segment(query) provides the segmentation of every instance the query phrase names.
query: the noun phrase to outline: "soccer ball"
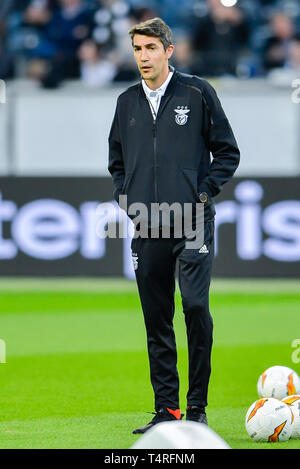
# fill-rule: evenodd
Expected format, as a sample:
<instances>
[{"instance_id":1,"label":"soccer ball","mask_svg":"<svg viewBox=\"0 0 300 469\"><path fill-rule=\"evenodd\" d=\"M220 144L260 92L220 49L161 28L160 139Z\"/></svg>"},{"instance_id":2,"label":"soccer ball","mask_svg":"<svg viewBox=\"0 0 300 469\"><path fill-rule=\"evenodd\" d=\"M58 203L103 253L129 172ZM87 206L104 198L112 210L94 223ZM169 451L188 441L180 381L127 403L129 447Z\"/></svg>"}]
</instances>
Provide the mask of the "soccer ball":
<instances>
[{"instance_id":1,"label":"soccer ball","mask_svg":"<svg viewBox=\"0 0 300 469\"><path fill-rule=\"evenodd\" d=\"M261 442L271 442L286 441L291 437L292 429L293 415L289 405L275 398L261 398L253 403L250 407L246 415L245 423L246 429L249 435L254 441Z\"/></svg>"},{"instance_id":2,"label":"soccer ball","mask_svg":"<svg viewBox=\"0 0 300 469\"><path fill-rule=\"evenodd\" d=\"M289 405L294 417L294 419L292 429L292 433L291 438L296 439L300 439L300 395L295 395L287 397L282 401Z\"/></svg>"},{"instance_id":3,"label":"soccer ball","mask_svg":"<svg viewBox=\"0 0 300 469\"><path fill-rule=\"evenodd\" d=\"M274 366L269 368L263 373L259 377L257 385L257 389L259 397L273 397L278 399L282 399L287 396L291 395L300 394L300 380L296 372L288 367L282 366Z\"/></svg>"}]
</instances>

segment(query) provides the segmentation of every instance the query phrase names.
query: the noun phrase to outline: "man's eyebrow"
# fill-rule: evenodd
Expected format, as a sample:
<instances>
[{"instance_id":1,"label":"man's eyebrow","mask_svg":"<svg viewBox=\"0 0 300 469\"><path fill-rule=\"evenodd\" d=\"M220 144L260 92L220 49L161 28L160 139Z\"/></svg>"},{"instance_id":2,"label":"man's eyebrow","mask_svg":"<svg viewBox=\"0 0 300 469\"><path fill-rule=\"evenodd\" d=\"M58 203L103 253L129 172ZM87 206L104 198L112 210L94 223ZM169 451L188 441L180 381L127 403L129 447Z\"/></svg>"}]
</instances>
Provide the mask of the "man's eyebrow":
<instances>
[{"instance_id":1,"label":"man's eyebrow","mask_svg":"<svg viewBox=\"0 0 300 469\"><path fill-rule=\"evenodd\" d=\"M155 43L149 43L144 45L146 46L145 47L157 46L156 45ZM134 43L133 47L136 48L141 48L141 46L139 45L135 45Z\"/></svg>"}]
</instances>

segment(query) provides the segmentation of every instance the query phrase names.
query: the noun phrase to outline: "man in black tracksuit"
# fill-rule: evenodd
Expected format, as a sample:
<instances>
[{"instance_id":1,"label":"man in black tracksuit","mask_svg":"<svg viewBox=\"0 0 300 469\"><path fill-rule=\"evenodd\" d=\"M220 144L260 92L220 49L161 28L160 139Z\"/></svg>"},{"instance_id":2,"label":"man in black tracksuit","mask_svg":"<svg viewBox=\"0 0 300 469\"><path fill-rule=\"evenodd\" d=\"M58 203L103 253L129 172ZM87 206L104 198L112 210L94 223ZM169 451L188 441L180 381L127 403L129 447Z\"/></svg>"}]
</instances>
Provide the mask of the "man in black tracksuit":
<instances>
[{"instance_id":1,"label":"man in black tracksuit","mask_svg":"<svg viewBox=\"0 0 300 469\"><path fill-rule=\"evenodd\" d=\"M187 419L207 423L205 410L210 372L210 361L213 325L209 309L209 290L214 252L214 218L215 214L213 198L220 192L222 185L231 179L239 163L239 150L229 123L214 90L208 82L198 77L180 73L169 66L168 62L173 52L170 29L161 19L157 18L133 27L130 32L136 61L143 79L140 83L131 87L119 96L116 111L109 138L109 170L113 178L116 201L122 195L127 197L127 206L137 202L143 203L151 213L151 203L177 203L182 207L186 204L204 204L204 237L202 246L187 250L184 234L178 238L171 229L169 238L159 236L162 220L158 219L158 233L153 237L150 230L155 224L150 218L147 222L151 237L136 237L132 241L132 253L137 282L146 328L151 381L155 397L155 416L147 426L136 429L133 433L143 433L159 422L183 418L179 406L179 382L177 370L177 354L173 327L175 280L175 266L178 261L178 278L187 332L189 360L189 388L187 396Z\"/></svg>"}]
</instances>

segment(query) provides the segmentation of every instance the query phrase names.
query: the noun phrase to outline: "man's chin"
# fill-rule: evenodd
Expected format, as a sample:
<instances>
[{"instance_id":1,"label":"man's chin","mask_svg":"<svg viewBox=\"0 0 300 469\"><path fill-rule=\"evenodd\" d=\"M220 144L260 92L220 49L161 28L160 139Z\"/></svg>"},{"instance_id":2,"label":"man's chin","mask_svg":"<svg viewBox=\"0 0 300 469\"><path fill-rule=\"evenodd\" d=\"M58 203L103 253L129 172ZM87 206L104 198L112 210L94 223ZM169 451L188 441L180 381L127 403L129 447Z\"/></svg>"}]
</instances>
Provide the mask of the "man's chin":
<instances>
[{"instance_id":1,"label":"man's chin","mask_svg":"<svg viewBox=\"0 0 300 469\"><path fill-rule=\"evenodd\" d=\"M153 72L149 70L150 71L146 71L142 70L141 72L142 78L146 80L150 80L153 79Z\"/></svg>"}]
</instances>

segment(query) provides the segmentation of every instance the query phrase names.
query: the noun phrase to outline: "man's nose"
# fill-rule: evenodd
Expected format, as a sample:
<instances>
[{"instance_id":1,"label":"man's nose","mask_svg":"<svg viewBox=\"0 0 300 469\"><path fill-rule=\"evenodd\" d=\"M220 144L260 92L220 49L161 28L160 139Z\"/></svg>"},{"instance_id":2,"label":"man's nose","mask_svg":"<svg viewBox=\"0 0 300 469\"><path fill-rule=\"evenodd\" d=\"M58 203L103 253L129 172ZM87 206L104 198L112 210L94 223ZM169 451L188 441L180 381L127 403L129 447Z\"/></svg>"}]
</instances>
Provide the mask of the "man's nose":
<instances>
[{"instance_id":1,"label":"man's nose","mask_svg":"<svg viewBox=\"0 0 300 469\"><path fill-rule=\"evenodd\" d=\"M141 60L143 61L147 61L149 59L148 54L148 53L147 49L142 49L141 54Z\"/></svg>"}]
</instances>

